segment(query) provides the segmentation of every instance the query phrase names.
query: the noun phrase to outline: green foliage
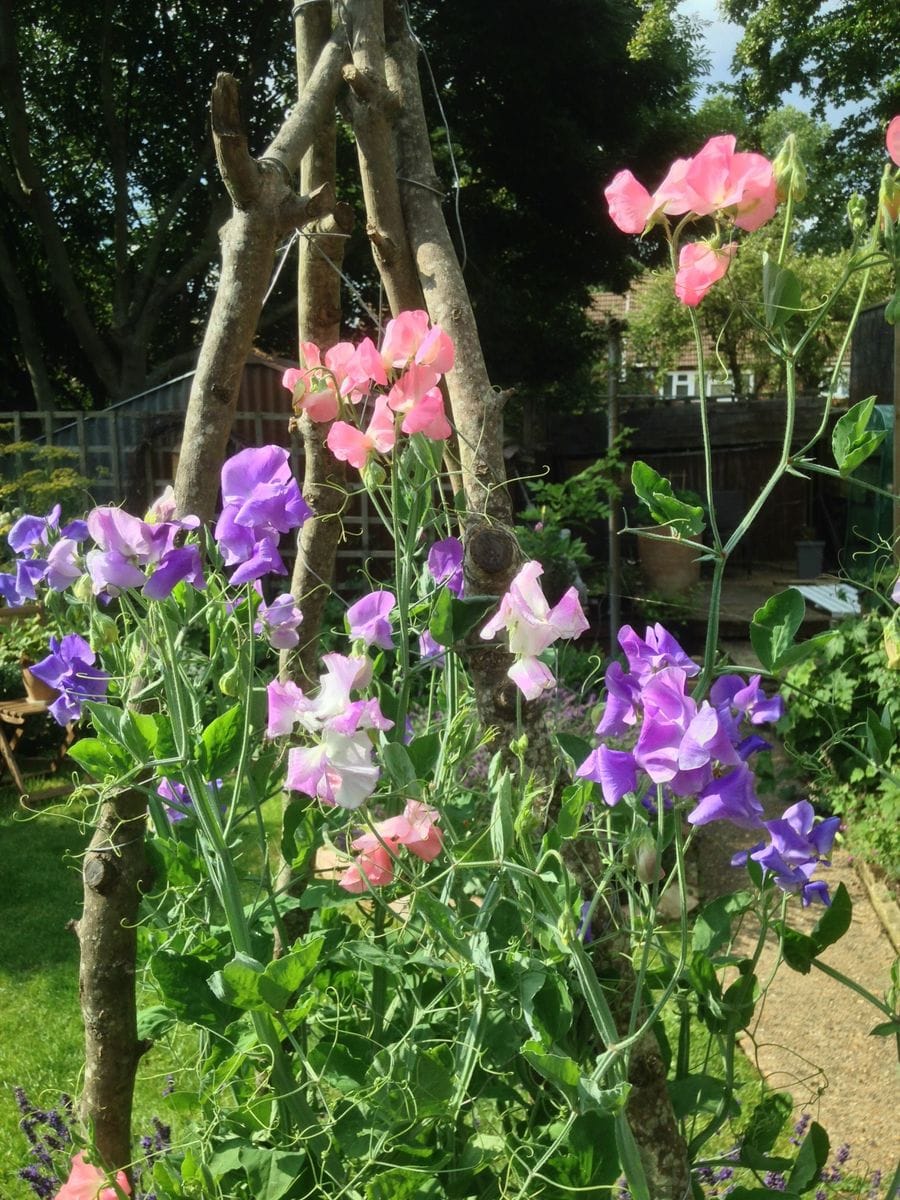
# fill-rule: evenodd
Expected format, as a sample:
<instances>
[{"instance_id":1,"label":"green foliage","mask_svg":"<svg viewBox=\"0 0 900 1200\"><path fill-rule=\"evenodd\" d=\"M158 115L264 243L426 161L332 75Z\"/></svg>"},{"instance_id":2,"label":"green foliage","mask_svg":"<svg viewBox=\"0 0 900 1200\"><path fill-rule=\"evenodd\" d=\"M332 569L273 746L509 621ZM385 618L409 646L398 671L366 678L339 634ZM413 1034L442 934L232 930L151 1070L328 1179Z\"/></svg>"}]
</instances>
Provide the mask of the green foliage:
<instances>
[{"instance_id":1,"label":"green foliage","mask_svg":"<svg viewBox=\"0 0 900 1200\"><path fill-rule=\"evenodd\" d=\"M900 750L895 737L886 737L878 731L900 728L900 671L889 665L887 647L895 636L895 620L870 611L861 617L844 620L812 658L791 668L786 677L787 713L784 724L785 745L798 757L802 769L810 775L818 804L826 810L842 815L848 823L851 846L883 867L894 878L900 878Z\"/></svg>"},{"instance_id":2,"label":"green foliage","mask_svg":"<svg viewBox=\"0 0 900 1200\"><path fill-rule=\"evenodd\" d=\"M78 452L62 447L50 446L31 441L13 441L9 436L12 425L0 423L0 536L3 540L16 519L24 513L43 516L58 502L62 507L62 522L86 509L88 480L79 474L74 465L78 462Z\"/></svg>"},{"instance_id":3,"label":"green foliage","mask_svg":"<svg viewBox=\"0 0 900 1200\"><path fill-rule=\"evenodd\" d=\"M844 209L847 194L874 181L866 165L884 158L884 129L888 119L900 110L900 82L895 71L886 68L882 48L900 40L900 17L896 5L884 5L878 0L860 0L853 4L831 4L823 0L723 0L723 12L745 30L735 53L740 69L735 86L730 90L755 119L778 112L786 92L795 87L811 106L814 118L822 118L828 110L840 112L836 127L826 140L816 187L824 197L818 205L811 234L820 245L834 249L845 237L846 225ZM874 205L874 191L868 193L870 211Z\"/></svg>"},{"instance_id":4,"label":"green foliage","mask_svg":"<svg viewBox=\"0 0 900 1200\"><path fill-rule=\"evenodd\" d=\"M556 483L541 479L529 481L528 486L533 502L518 514L517 537L524 556L542 563L545 570L544 586L548 595L556 598L572 584L583 580L591 591L599 589L600 582L590 570L594 560L584 539L596 535L603 521L608 518L611 504L618 501L622 493L622 478L625 467L623 454L632 430L624 428L604 454L586 468Z\"/></svg>"}]
</instances>

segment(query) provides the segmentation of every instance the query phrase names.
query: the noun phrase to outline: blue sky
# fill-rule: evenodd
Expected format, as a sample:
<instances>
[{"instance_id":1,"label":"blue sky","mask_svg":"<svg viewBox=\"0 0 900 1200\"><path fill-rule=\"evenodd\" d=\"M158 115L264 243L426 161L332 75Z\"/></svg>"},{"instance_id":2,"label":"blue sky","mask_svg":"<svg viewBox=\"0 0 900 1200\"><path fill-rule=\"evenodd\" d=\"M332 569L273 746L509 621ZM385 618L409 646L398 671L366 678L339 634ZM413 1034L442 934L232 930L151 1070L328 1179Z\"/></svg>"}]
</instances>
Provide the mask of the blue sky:
<instances>
[{"instance_id":1,"label":"blue sky","mask_svg":"<svg viewBox=\"0 0 900 1200\"><path fill-rule=\"evenodd\" d=\"M708 23L704 30L708 53L711 60L711 73L704 79L707 85L731 81L730 63L741 34L741 28L723 19L717 9L716 0L683 0L679 7L681 12L688 16L695 16Z\"/></svg>"}]
</instances>

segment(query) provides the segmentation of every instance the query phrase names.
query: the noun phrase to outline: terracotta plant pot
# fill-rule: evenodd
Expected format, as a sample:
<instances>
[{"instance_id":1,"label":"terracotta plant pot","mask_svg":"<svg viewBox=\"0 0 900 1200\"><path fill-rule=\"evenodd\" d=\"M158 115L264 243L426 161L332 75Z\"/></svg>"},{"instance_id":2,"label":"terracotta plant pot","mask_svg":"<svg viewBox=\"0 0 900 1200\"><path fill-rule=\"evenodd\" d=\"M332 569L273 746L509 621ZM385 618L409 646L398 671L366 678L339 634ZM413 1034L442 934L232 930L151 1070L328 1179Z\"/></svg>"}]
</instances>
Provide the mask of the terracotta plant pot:
<instances>
[{"instance_id":1,"label":"terracotta plant pot","mask_svg":"<svg viewBox=\"0 0 900 1200\"><path fill-rule=\"evenodd\" d=\"M22 667L22 676L27 699L34 702L43 702L49 704L55 701L61 695L58 691L34 676L28 667Z\"/></svg>"},{"instance_id":2,"label":"terracotta plant pot","mask_svg":"<svg viewBox=\"0 0 900 1200\"><path fill-rule=\"evenodd\" d=\"M641 571L649 588L663 596L680 596L690 591L700 580L699 551L673 536L669 527L663 526L646 527L647 531L664 535L663 539L640 537L638 542Z\"/></svg>"}]
</instances>

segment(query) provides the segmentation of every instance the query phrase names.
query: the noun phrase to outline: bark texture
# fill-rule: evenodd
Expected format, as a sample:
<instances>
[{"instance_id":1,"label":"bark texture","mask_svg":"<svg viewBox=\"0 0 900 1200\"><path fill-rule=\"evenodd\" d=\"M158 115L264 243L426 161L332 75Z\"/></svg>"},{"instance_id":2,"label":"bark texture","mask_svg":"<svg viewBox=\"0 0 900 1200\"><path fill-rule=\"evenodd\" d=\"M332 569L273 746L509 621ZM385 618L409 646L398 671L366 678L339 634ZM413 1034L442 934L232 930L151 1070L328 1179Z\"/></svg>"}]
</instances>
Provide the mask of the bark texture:
<instances>
[{"instance_id":1,"label":"bark texture","mask_svg":"<svg viewBox=\"0 0 900 1200\"><path fill-rule=\"evenodd\" d=\"M346 468L325 447L329 424L311 422L305 414L297 422L304 452L303 496L316 516L306 521L298 534L298 550L291 582L291 593L297 598L304 616L299 647L282 655L281 674L307 687L318 678L318 642L324 609L332 583L336 554L342 531L340 516L346 497ZM352 230L353 216L349 206L338 204L330 216L312 225L300 242L298 261L298 341L315 343L323 352L341 340L341 270L347 234ZM321 53L331 35L331 6L323 3L306 6L295 13L295 27L298 94L302 94ZM324 185L336 185L336 123L333 112L322 123L300 166L300 191L308 192Z\"/></svg>"},{"instance_id":2,"label":"bark texture","mask_svg":"<svg viewBox=\"0 0 900 1200\"><path fill-rule=\"evenodd\" d=\"M331 39L323 50L299 101L261 158L251 158L239 117L237 84L230 75L220 74L212 94L212 130L220 169L235 210L222 231L222 273L190 395L175 486L179 511L210 519L216 504L219 472L236 408L244 362L251 347L274 264L276 244L286 232L325 215L333 207L333 192L326 187L306 198L293 190L292 177L322 124L332 111L347 47L338 39Z\"/></svg>"},{"instance_id":3,"label":"bark texture","mask_svg":"<svg viewBox=\"0 0 900 1200\"><path fill-rule=\"evenodd\" d=\"M84 911L76 926L81 955L79 989L85 1032L85 1071L81 1110L86 1124L92 1128L96 1147L105 1166L121 1169L132 1161L131 1118L134 1078L140 1058L148 1047L137 1039L135 986L137 921L140 896L147 869L144 850L145 800L140 792L128 791L102 803L99 820L83 863Z\"/></svg>"}]
</instances>

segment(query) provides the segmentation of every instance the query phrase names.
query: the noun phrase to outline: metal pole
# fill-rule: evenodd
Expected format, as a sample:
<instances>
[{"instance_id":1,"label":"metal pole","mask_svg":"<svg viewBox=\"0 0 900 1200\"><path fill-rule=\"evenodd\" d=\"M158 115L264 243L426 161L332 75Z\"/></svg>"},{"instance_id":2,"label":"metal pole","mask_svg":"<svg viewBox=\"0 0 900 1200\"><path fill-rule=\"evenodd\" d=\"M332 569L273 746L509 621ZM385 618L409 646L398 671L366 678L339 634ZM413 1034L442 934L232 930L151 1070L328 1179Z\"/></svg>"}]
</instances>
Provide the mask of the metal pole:
<instances>
[{"instance_id":1,"label":"metal pole","mask_svg":"<svg viewBox=\"0 0 900 1200\"><path fill-rule=\"evenodd\" d=\"M617 638L620 622L621 572L620 541L618 535L618 500L611 496L608 523L608 556L609 562L608 591L610 654L615 655L618 647ZM621 329L618 322L612 319L608 323L608 400L607 411L608 433L608 448L612 446L619 433L619 417L618 392L621 355Z\"/></svg>"}]
</instances>

